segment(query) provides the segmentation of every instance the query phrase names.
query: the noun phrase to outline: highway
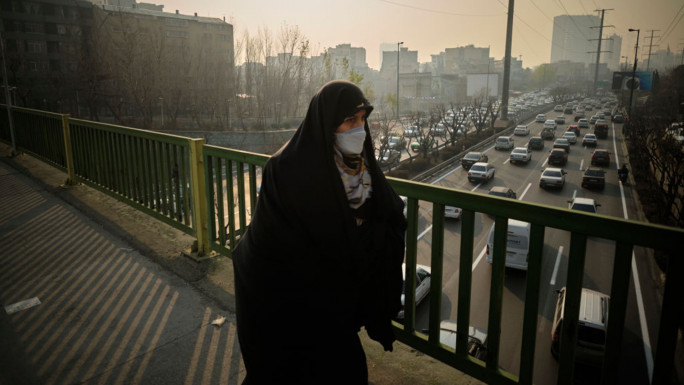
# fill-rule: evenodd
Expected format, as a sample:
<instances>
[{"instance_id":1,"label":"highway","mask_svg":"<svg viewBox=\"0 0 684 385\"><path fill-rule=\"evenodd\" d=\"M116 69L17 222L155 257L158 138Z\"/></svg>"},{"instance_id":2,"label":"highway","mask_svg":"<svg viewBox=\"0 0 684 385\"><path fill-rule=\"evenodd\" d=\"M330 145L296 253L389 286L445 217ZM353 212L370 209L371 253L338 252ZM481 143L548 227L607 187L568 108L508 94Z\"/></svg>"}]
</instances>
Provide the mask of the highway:
<instances>
[{"instance_id":1,"label":"highway","mask_svg":"<svg viewBox=\"0 0 684 385\"><path fill-rule=\"evenodd\" d=\"M517 199L568 208L568 201L575 197L594 198L600 205L598 213L621 218L636 219L637 215L631 186L623 186L618 182L616 169L623 163L621 124L615 124L609 131L608 139L600 139L597 148L605 148L611 152L611 164L606 168L606 185L604 191L581 188L582 173L590 164L592 148L582 147L581 137L594 129L582 129L577 144L571 145L567 164L562 167L567 173L564 187L560 190L545 190L539 187L539 179L553 142L547 139L544 150L532 151L532 160L527 164L511 164L508 160L510 151L497 151L490 147L485 150L496 169L494 178L483 184L473 184L467 180L467 172L459 166L436 178L431 184L486 194L492 186L506 186L517 192ZM652 351L649 335L655 339L658 319L650 319L647 314L660 314L648 309L658 304L654 291L642 295L643 287L650 288L645 252L636 248L633 269L622 353L621 383L648 384L652 367ZM547 229L545 235L535 358L534 382L538 384L556 383L557 363L550 352L552 325L557 295L555 290L563 288L567 271L570 233L556 229ZM519 370L525 290L525 272L506 268L500 360L503 369L517 375ZM471 325L487 329L491 267L483 256L487 238L494 219L485 214L477 214L475 229L471 310ZM456 320L457 312L459 256L461 222L447 218L445 226L442 319ZM583 287L609 294L615 246L613 242L589 237ZM419 226L418 264L430 265L430 251L432 207L426 202L421 202ZM598 383L601 370L577 365L575 375L576 383ZM426 301L417 308L416 323L417 331L428 327L428 306ZM529 123L530 136L514 136L516 146L525 146L532 135L539 135L544 123ZM560 137L574 117L566 114L566 124L557 125L556 138ZM549 120L563 113L551 111L546 114Z\"/></svg>"}]
</instances>

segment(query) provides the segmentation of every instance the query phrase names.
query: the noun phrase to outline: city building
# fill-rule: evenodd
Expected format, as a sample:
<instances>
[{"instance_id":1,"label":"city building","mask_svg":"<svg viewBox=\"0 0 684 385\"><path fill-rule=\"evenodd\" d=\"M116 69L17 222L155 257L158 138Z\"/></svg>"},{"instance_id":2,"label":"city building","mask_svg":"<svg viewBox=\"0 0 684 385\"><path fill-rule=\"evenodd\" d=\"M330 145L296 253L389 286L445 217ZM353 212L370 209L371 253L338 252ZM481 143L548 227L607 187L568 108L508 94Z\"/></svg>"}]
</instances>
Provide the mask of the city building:
<instances>
[{"instance_id":1,"label":"city building","mask_svg":"<svg viewBox=\"0 0 684 385\"><path fill-rule=\"evenodd\" d=\"M220 19L163 12L163 6L122 0L111 0L92 2L77 0L41 0L25 1L2 1L2 30L7 42L8 81L15 90L19 105L68 113L96 120L100 114L113 115L121 123L126 116L134 116L142 122L141 127L148 127L153 117L166 108L168 121L173 122L179 114L212 105L224 112L232 95L234 58L233 41L233 26Z\"/></svg>"}]
</instances>

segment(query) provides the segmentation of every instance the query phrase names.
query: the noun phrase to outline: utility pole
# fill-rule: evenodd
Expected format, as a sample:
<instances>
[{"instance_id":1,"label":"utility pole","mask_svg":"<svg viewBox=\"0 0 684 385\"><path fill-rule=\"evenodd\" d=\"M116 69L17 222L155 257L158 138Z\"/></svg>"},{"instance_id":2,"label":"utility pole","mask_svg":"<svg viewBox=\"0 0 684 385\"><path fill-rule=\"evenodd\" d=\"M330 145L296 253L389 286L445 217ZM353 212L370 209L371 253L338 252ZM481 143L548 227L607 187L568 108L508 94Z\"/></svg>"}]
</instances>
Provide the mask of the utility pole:
<instances>
[{"instance_id":1,"label":"utility pole","mask_svg":"<svg viewBox=\"0 0 684 385\"><path fill-rule=\"evenodd\" d=\"M602 32L604 25L604 21L605 11L614 9L597 9L596 11L601 13L601 23L599 27L598 45L596 55L595 73L594 76L593 88L594 94L596 91L598 78L600 59L602 39ZM612 26L606 26L609 27L614 27ZM595 26L591 28L596 28ZM610 52L609 50L605 52Z\"/></svg>"},{"instance_id":2,"label":"utility pole","mask_svg":"<svg viewBox=\"0 0 684 385\"><path fill-rule=\"evenodd\" d=\"M651 32L649 48L647 63L646 71L648 71L649 70L651 54L651 50L653 45L654 32L659 31L661 30L650 30L647 32ZM659 36L654 36L657 37L661 37Z\"/></svg>"},{"instance_id":3,"label":"utility pole","mask_svg":"<svg viewBox=\"0 0 684 385\"><path fill-rule=\"evenodd\" d=\"M507 27L506 43L504 61L504 73L501 105L500 109L501 113L501 119L505 121L508 120L508 106L510 78L511 53L513 20L514 8L514 0L509 0L508 4Z\"/></svg>"}]
</instances>

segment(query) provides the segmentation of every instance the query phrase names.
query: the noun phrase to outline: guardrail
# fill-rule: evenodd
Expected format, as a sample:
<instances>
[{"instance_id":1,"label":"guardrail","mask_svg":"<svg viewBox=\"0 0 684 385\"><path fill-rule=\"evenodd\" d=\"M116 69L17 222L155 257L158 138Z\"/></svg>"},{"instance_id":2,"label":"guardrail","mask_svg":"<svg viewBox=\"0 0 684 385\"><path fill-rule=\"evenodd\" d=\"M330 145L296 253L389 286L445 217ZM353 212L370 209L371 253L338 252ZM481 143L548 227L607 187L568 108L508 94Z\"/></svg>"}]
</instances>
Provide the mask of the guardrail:
<instances>
[{"instance_id":1,"label":"guardrail","mask_svg":"<svg viewBox=\"0 0 684 385\"><path fill-rule=\"evenodd\" d=\"M610 305L602 373L602 384L617 384L634 247L663 250L670 252L660 316L652 384L668 383L673 369L678 327L677 322L682 311L684 257L678 240L684 239L684 230L457 190L411 181L389 178L390 183L399 194L408 197L407 218L406 277L415 277L418 253L419 207L432 207L431 239L428 245L432 271L427 334L416 330L415 278L406 279L405 317L402 323L394 322L396 337L408 345L480 380L493 384L532 384L536 354L548 352L535 352L540 301L541 266L545 232L550 228L570 233L565 316L562 330L559 363L557 384L571 384L573 380L579 309L588 237L604 239L615 243ZM197 236L199 243L228 255L249 222L248 214L254 207L258 191L258 172L269 156L209 146L202 141L122 127L70 119L66 116L23 109L12 109L16 115L18 148L63 169L75 178ZM479 213L495 216L495 227L488 313L488 356L484 362L467 354L467 333L458 333L455 349L440 343L440 330L444 261L444 206L457 206L463 210L461 221L458 277L457 330L468 330L472 297L472 268L476 228L475 217ZM509 217L532 223L522 325L519 367L502 369L499 364L503 307L506 231ZM9 140L8 119L0 117L0 139Z\"/></svg>"}]
</instances>

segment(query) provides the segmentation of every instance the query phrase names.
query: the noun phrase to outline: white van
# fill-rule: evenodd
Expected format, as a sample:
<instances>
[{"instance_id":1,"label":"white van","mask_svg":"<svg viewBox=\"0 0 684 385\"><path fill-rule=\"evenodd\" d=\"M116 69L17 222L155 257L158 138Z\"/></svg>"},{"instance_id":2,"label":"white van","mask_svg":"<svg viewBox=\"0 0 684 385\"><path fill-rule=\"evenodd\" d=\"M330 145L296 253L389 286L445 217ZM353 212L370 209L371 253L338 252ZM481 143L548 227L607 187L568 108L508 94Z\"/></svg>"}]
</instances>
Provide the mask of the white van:
<instances>
[{"instance_id":1,"label":"white van","mask_svg":"<svg viewBox=\"0 0 684 385\"><path fill-rule=\"evenodd\" d=\"M528 255L529 249L531 224L530 223L512 219L508 219L508 228L505 266L526 271L528 266ZM488 239L487 247L486 251L488 264L493 262L493 246L495 226L492 226Z\"/></svg>"},{"instance_id":2,"label":"white van","mask_svg":"<svg viewBox=\"0 0 684 385\"><path fill-rule=\"evenodd\" d=\"M608 295L592 290L586 288L582 288L580 304L580 315L579 313L575 358L577 362L593 366L601 366L605 349L606 335L606 330L610 297ZM566 288L564 287L557 291L558 295L551 335L552 340L551 345L551 352L554 357L558 358L561 344L560 335L562 329L565 307L565 300Z\"/></svg>"}]
</instances>

